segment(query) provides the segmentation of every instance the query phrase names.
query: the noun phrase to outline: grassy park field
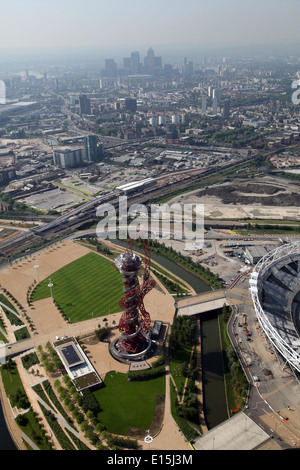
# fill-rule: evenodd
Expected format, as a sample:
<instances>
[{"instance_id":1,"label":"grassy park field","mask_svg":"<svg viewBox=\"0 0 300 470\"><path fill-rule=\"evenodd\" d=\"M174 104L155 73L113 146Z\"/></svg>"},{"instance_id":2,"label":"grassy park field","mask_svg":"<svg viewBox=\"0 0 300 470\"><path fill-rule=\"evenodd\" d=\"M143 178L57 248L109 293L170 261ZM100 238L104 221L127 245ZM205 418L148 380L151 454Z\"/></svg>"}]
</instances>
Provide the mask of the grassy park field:
<instances>
[{"instance_id":1,"label":"grassy park field","mask_svg":"<svg viewBox=\"0 0 300 470\"><path fill-rule=\"evenodd\" d=\"M111 262L98 254L91 252L72 262L50 275L52 286L53 298L71 323L77 322L106 315L120 311L119 300L122 295L122 275L111 266ZM31 301L34 302L51 296L48 277L38 284L34 289L31 296Z\"/></svg>"},{"instance_id":2,"label":"grassy park field","mask_svg":"<svg viewBox=\"0 0 300 470\"><path fill-rule=\"evenodd\" d=\"M93 392L103 411L100 414L101 422L105 425L108 432L123 435L127 435L128 431L131 426L137 428L147 430L150 426L154 415L156 395L165 395L165 377L163 376L149 380L141 381L127 381L127 374L118 373L113 371L106 374L105 381L105 387Z\"/></svg>"}]
</instances>

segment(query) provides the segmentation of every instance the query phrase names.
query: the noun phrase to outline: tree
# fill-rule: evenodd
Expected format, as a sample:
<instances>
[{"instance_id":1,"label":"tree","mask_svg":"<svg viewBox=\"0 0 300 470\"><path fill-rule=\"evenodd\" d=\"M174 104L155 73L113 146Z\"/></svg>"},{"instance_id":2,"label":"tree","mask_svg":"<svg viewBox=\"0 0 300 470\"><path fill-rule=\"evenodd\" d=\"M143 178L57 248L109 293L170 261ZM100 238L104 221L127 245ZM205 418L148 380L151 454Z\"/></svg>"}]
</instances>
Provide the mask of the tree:
<instances>
[{"instance_id":1,"label":"tree","mask_svg":"<svg viewBox=\"0 0 300 470\"><path fill-rule=\"evenodd\" d=\"M82 432L86 432L88 429L88 423L85 421L84 420L81 424L80 428Z\"/></svg>"}]
</instances>

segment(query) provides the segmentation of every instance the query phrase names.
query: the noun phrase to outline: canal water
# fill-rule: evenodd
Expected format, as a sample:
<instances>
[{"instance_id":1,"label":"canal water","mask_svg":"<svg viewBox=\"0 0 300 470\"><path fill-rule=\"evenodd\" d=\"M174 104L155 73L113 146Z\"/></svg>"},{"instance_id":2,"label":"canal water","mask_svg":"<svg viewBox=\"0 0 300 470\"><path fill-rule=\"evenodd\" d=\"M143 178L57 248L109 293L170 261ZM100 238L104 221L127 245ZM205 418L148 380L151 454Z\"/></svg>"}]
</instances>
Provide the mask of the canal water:
<instances>
[{"instance_id":1,"label":"canal water","mask_svg":"<svg viewBox=\"0 0 300 470\"><path fill-rule=\"evenodd\" d=\"M204 412L208 429L211 429L224 421L228 419L224 373L223 361L219 330L218 317L220 310L216 310L201 315L201 334L202 356L203 378L203 390Z\"/></svg>"},{"instance_id":2,"label":"canal water","mask_svg":"<svg viewBox=\"0 0 300 470\"><path fill-rule=\"evenodd\" d=\"M0 451L3 450L17 450L17 449L13 441L7 428L6 423L3 412L1 402L0 403Z\"/></svg>"},{"instance_id":3,"label":"canal water","mask_svg":"<svg viewBox=\"0 0 300 470\"><path fill-rule=\"evenodd\" d=\"M211 291L211 287L207 284L201 279L197 276L178 265L174 262L168 259L161 255L151 252L151 259L155 262L159 263L163 267L170 271L172 273L188 283L197 293L201 293ZM122 246L126 246L126 243L119 240L112 240L112 243ZM144 254L143 249L138 247L134 246L134 251L143 255Z\"/></svg>"}]
</instances>

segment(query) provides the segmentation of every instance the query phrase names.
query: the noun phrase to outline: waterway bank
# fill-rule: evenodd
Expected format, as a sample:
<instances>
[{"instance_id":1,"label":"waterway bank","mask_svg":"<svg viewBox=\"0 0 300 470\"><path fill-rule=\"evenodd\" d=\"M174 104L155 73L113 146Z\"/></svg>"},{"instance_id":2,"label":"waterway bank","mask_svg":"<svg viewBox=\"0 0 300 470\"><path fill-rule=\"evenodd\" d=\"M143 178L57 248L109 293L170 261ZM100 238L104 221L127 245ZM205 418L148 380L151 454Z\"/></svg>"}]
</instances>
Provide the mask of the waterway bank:
<instances>
[{"instance_id":1,"label":"waterway bank","mask_svg":"<svg viewBox=\"0 0 300 470\"><path fill-rule=\"evenodd\" d=\"M204 413L208 429L211 429L228 419L228 411L226 395L225 376L224 371L222 351L220 340L219 323L218 318L219 310L201 314L201 346L202 368L203 399Z\"/></svg>"},{"instance_id":2,"label":"waterway bank","mask_svg":"<svg viewBox=\"0 0 300 470\"><path fill-rule=\"evenodd\" d=\"M211 287L198 276L189 271L178 264L161 255L158 254L151 251L151 260L157 263L184 281L192 287L196 293L201 293L211 291ZM111 240L110 242L114 245L126 247L126 243L119 240ZM144 256L143 250L139 247L134 246L134 251Z\"/></svg>"},{"instance_id":3,"label":"waterway bank","mask_svg":"<svg viewBox=\"0 0 300 470\"><path fill-rule=\"evenodd\" d=\"M5 397L5 393L1 376L0 378L0 450L18 450L18 448L13 437L13 433L10 430L9 422L6 416L7 410L6 412L6 407L4 401ZM9 406L7 402L7 407Z\"/></svg>"}]
</instances>

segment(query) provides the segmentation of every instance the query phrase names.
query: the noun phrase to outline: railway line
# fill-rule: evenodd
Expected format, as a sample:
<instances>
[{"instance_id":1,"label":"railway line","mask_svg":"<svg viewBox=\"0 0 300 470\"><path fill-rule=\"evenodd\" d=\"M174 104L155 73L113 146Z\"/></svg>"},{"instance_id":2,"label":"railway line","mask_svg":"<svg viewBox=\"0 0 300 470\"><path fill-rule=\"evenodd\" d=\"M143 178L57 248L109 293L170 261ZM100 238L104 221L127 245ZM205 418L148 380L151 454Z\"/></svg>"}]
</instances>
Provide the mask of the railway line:
<instances>
[{"instance_id":1,"label":"railway line","mask_svg":"<svg viewBox=\"0 0 300 470\"><path fill-rule=\"evenodd\" d=\"M70 229L76 228L84 222L91 221L96 219L96 208L103 203L118 204L121 193L117 190L107 195L101 196L78 207L73 209L40 227L32 230L26 233L21 233L10 239L0 243L0 255L2 258L8 258L13 255L25 251L42 240L49 240ZM160 185L161 181L166 179L166 175L161 175L155 178L156 184L153 186L142 190L138 193L135 193L128 196L128 203L132 204L135 203L145 204L152 199L157 199L164 196L168 193L175 192L187 188L190 184L203 178L250 161L258 157L255 155L250 157L246 157L236 162L232 162L223 166L216 166L208 170L198 169L193 169L167 174L168 178L181 176L181 179L177 181L171 181Z\"/></svg>"}]
</instances>

